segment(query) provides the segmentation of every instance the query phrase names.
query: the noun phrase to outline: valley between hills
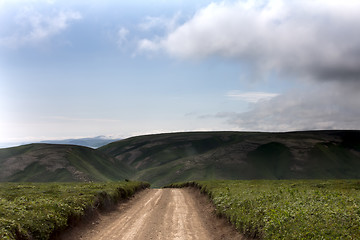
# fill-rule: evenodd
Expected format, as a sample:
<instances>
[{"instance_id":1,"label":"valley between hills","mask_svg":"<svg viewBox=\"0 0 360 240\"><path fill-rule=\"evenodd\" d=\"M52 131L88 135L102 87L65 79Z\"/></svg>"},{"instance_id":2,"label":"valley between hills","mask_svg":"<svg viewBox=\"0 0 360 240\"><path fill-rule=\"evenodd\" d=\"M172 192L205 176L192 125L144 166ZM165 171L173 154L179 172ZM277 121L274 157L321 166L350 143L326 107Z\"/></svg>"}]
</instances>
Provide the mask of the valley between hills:
<instances>
[{"instance_id":1,"label":"valley between hills","mask_svg":"<svg viewBox=\"0 0 360 240\"><path fill-rule=\"evenodd\" d=\"M360 131L353 130L327 130L325 131L312 131L277 133L253 132L191 132L169 133L139 136L113 142L96 149L75 145L38 143L9 148L0 149L0 182L61 182L116 181L125 179L146 181L157 187L176 182L198 180L225 179L353 179L360 178Z\"/></svg>"}]
</instances>

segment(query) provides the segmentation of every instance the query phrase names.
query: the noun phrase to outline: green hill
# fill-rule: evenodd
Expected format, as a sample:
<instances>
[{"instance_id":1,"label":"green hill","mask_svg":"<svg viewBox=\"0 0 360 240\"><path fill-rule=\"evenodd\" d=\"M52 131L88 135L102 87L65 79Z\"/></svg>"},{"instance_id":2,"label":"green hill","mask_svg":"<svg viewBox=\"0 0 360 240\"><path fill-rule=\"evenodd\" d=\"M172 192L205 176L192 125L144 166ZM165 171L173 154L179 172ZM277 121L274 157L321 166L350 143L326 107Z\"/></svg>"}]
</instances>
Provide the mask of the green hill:
<instances>
[{"instance_id":1,"label":"green hill","mask_svg":"<svg viewBox=\"0 0 360 240\"><path fill-rule=\"evenodd\" d=\"M90 148L72 145L44 144L31 144L5 149L0 149L0 181L15 181L38 182L61 181L107 181L123 179L129 176L132 172L130 168L120 163L115 163L112 158Z\"/></svg>"},{"instance_id":2,"label":"green hill","mask_svg":"<svg viewBox=\"0 0 360 240\"><path fill-rule=\"evenodd\" d=\"M155 186L162 186L174 182L196 180L225 179L303 179L360 178L360 131L308 131L304 132L272 133L250 132L189 132L148 135L129 138L111 143L95 150L90 148L70 145L33 144L12 148L0 149L0 181L97 181L118 180L126 178L150 182Z\"/></svg>"},{"instance_id":3,"label":"green hill","mask_svg":"<svg viewBox=\"0 0 360 240\"><path fill-rule=\"evenodd\" d=\"M115 142L97 149L114 158L116 162L126 164L136 170L135 179L151 182L155 186L161 186L172 182L193 180L222 179L279 179L336 178L360 178L360 131L310 131L306 132L272 133L240 132L200 132L161 134L135 137Z\"/></svg>"}]
</instances>

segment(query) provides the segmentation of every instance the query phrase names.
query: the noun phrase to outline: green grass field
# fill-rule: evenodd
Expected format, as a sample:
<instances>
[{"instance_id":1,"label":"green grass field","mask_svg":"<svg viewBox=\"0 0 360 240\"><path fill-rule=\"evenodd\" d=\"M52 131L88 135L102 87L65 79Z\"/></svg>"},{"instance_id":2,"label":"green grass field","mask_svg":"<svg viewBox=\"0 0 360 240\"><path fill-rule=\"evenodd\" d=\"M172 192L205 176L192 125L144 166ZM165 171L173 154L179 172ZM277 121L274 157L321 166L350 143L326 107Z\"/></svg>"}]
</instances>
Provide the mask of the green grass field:
<instances>
[{"instance_id":1,"label":"green grass field","mask_svg":"<svg viewBox=\"0 0 360 240\"><path fill-rule=\"evenodd\" d=\"M168 187L196 186L209 195L216 207L218 214L225 216L238 230L248 236L265 239L360 239L360 180L354 180L243 180L239 181L225 180L223 181L202 181L169 185Z\"/></svg>"},{"instance_id":2,"label":"green grass field","mask_svg":"<svg viewBox=\"0 0 360 240\"><path fill-rule=\"evenodd\" d=\"M138 190L149 186L149 184L140 182L109 182L107 183L7 183L0 183L0 239L48 239L53 234L65 229L68 225L70 221L78 221L87 212L99 208L99 209L112 206L121 199L125 199L131 196Z\"/></svg>"}]
</instances>

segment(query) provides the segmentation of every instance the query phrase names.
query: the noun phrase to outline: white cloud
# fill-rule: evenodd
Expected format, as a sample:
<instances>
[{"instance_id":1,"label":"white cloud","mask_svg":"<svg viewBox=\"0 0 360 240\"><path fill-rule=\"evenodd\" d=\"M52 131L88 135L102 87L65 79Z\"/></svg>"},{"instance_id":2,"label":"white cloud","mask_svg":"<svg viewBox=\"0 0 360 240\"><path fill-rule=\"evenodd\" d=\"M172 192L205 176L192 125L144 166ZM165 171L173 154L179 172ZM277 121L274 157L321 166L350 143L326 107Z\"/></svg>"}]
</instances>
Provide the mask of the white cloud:
<instances>
[{"instance_id":1,"label":"white cloud","mask_svg":"<svg viewBox=\"0 0 360 240\"><path fill-rule=\"evenodd\" d=\"M177 12L175 15L170 18L164 17L157 17L147 16L143 22L138 25L139 29L143 31L154 31L159 30L162 32L168 33L174 31L178 25L178 22L181 16L181 12ZM155 36L152 40L145 38L141 39L138 41L136 54L139 52L144 51L151 51L149 52L157 51L163 47L157 42L161 41L161 37Z\"/></svg>"},{"instance_id":2,"label":"white cloud","mask_svg":"<svg viewBox=\"0 0 360 240\"><path fill-rule=\"evenodd\" d=\"M159 49L160 47L160 46L152 41L151 41L147 39L143 39L138 42L138 50L143 51L141 50L146 50L155 51Z\"/></svg>"},{"instance_id":3,"label":"white cloud","mask_svg":"<svg viewBox=\"0 0 360 240\"><path fill-rule=\"evenodd\" d=\"M11 47L15 48L23 45L32 44L36 44L48 39L55 35L59 34L63 31L67 29L70 21L82 19L82 15L76 11L56 11L46 15L39 12L29 7L24 7L18 14L15 18L16 27L15 28L12 35L0 38L0 45Z\"/></svg>"},{"instance_id":4,"label":"white cloud","mask_svg":"<svg viewBox=\"0 0 360 240\"><path fill-rule=\"evenodd\" d=\"M360 79L360 29L357 25L360 21L360 1L326 0L268 0L260 1L252 0L244 1L240 0L235 2L227 2L213 3L200 10L189 20L161 38L149 39L142 40L149 48L142 46L141 50L152 51L162 49L170 55L178 58L193 59L199 59L214 55L235 59L250 64L257 71L267 72L274 70L284 73L298 76L315 78L320 80L337 79Z\"/></svg>"},{"instance_id":5,"label":"white cloud","mask_svg":"<svg viewBox=\"0 0 360 240\"><path fill-rule=\"evenodd\" d=\"M226 96L231 98L233 99L245 101L251 103L255 103L260 101L269 100L279 95L280 94L275 93L261 92L243 92L236 90L235 90L227 93Z\"/></svg>"},{"instance_id":6,"label":"white cloud","mask_svg":"<svg viewBox=\"0 0 360 240\"><path fill-rule=\"evenodd\" d=\"M127 41L127 37L129 33L129 30L123 27L122 27L118 30L117 35L117 43L119 47L123 46L123 44Z\"/></svg>"},{"instance_id":7,"label":"white cloud","mask_svg":"<svg viewBox=\"0 0 360 240\"><path fill-rule=\"evenodd\" d=\"M179 12L178 11L175 15L170 18L164 17L160 17L146 16L144 21L138 25L141 30L145 31L149 31L155 29L165 29L166 31L170 31L175 29L175 28L178 24L179 18L181 17L181 13Z\"/></svg>"}]
</instances>

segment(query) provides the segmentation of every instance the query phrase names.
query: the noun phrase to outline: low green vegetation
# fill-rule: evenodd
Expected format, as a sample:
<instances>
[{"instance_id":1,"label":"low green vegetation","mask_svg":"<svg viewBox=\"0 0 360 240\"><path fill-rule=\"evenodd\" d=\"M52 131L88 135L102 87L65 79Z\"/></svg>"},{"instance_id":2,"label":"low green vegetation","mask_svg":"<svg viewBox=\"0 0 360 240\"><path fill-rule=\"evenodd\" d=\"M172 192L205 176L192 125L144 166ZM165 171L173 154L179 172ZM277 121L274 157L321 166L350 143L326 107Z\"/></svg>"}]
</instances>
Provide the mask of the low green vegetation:
<instances>
[{"instance_id":1,"label":"low green vegetation","mask_svg":"<svg viewBox=\"0 0 360 240\"><path fill-rule=\"evenodd\" d=\"M106 183L0 183L0 239L48 239L53 235L67 227L69 223L78 221L87 213L91 213L93 209L98 209L110 207L120 200L130 197L138 190L144 188L149 187L149 184L140 182L110 182Z\"/></svg>"},{"instance_id":2,"label":"low green vegetation","mask_svg":"<svg viewBox=\"0 0 360 240\"><path fill-rule=\"evenodd\" d=\"M225 180L223 181L201 181L168 185L168 187L196 186L209 195L215 206L218 213L224 216L241 232L248 236L263 239L359 239L360 233L360 180L243 180L239 181Z\"/></svg>"}]
</instances>

